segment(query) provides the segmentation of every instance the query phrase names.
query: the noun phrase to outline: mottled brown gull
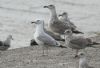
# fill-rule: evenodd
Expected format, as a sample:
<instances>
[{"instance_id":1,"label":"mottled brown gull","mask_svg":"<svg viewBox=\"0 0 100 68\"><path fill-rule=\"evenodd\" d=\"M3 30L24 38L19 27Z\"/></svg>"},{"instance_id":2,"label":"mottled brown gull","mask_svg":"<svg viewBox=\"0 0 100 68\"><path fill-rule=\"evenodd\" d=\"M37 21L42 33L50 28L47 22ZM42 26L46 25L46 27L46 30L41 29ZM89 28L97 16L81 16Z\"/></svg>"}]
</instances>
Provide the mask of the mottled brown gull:
<instances>
[{"instance_id":1,"label":"mottled brown gull","mask_svg":"<svg viewBox=\"0 0 100 68\"><path fill-rule=\"evenodd\" d=\"M70 27L66 24L65 26L65 22L60 21L57 16L56 9L54 5L47 5L49 6L44 6L44 8L48 8L50 10L51 14L50 22L48 23L48 27L51 31L56 33L60 35L63 34L65 33L63 32L67 29L72 28ZM76 32L72 30L73 33L77 33Z\"/></svg>"},{"instance_id":2,"label":"mottled brown gull","mask_svg":"<svg viewBox=\"0 0 100 68\"><path fill-rule=\"evenodd\" d=\"M73 35L71 30L69 29L65 31L65 44L69 46L67 47L69 47L76 50L76 54L75 57L77 57L77 54L80 49L85 49L87 47L94 47L94 48L96 47L92 45L100 45L100 43L95 42L93 41L89 38L87 38L79 36L75 36Z\"/></svg>"},{"instance_id":3,"label":"mottled brown gull","mask_svg":"<svg viewBox=\"0 0 100 68\"><path fill-rule=\"evenodd\" d=\"M34 38L38 45L41 45L43 48L43 56L44 54L44 50L47 49L48 51L48 47L56 47L67 48L63 46L51 36L45 32L44 27L44 21L42 20L38 20L35 22L31 22L36 24L36 29L34 34Z\"/></svg>"},{"instance_id":4,"label":"mottled brown gull","mask_svg":"<svg viewBox=\"0 0 100 68\"><path fill-rule=\"evenodd\" d=\"M75 29L77 29L77 28L73 22L71 22L68 16L68 13L66 12L61 13L63 14L59 14L60 19L59 17L60 21L65 22L65 26L67 24L70 28L71 26L71 29L77 33L83 33L81 32Z\"/></svg>"}]
</instances>

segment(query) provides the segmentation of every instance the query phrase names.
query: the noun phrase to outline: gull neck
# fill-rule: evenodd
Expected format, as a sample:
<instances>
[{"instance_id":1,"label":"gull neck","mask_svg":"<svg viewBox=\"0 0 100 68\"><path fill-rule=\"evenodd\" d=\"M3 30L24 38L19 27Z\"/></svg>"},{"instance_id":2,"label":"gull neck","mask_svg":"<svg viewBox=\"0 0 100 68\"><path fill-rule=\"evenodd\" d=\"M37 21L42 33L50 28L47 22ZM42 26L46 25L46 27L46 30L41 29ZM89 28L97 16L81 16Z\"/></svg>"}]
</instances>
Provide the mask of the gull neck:
<instances>
[{"instance_id":1,"label":"gull neck","mask_svg":"<svg viewBox=\"0 0 100 68\"><path fill-rule=\"evenodd\" d=\"M58 20L57 13L56 14L56 9L55 8L49 11L51 11L51 19L53 19Z\"/></svg>"},{"instance_id":2,"label":"gull neck","mask_svg":"<svg viewBox=\"0 0 100 68\"><path fill-rule=\"evenodd\" d=\"M42 24L37 24L36 28L36 32L40 33L44 32L44 23L40 23Z\"/></svg>"}]
</instances>

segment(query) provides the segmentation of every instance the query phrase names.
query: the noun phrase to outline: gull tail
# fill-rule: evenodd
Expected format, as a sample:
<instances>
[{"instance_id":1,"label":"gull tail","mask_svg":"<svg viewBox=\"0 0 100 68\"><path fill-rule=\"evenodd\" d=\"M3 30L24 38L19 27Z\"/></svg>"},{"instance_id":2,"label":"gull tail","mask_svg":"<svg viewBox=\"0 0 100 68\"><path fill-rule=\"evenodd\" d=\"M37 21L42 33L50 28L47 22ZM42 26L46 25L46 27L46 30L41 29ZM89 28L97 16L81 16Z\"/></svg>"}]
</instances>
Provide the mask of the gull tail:
<instances>
[{"instance_id":1,"label":"gull tail","mask_svg":"<svg viewBox=\"0 0 100 68\"><path fill-rule=\"evenodd\" d=\"M93 43L88 45L88 47L99 48L93 45L100 45L100 43L94 42Z\"/></svg>"},{"instance_id":2,"label":"gull tail","mask_svg":"<svg viewBox=\"0 0 100 68\"><path fill-rule=\"evenodd\" d=\"M30 46L33 46L38 45L33 38L30 42Z\"/></svg>"},{"instance_id":3,"label":"gull tail","mask_svg":"<svg viewBox=\"0 0 100 68\"><path fill-rule=\"evenodd\" d=\"M100 43L94 42L93 41L92 45L100 45Z\"/></svg>"},{"instance_id":4,"label":"gull tail","mask_svg":"<svg viewBox=\"0 0 100 68\"><path fill-rule=\"evenodd\" d=\"M88 47L96 48L98 47L92 45Z\"/></svg>"},{"instance_id":5,"label":"gull tail","mask_svg":"<svg viewBox=\"0 0 100 68\"><path fill-rule=\"evenodd\" d=\"M59 47L64 48L68 48L65 46L60 45Z\"/></svg>"},{"instance_id":6,"label":"gull tail","mask_svg":"<svg viewBox=\"0 0 100 68\"><path fill-rule=\"evenodd\" d=\"M63 41L64 43L65 39L55 39L58 41Z\"/></svg>"},{"instance_id":7,"label":"gull tail","mask_svg":"<svg viewBox=\"0 0 100 68\"><path fill-rule=\"evenodd\" d=\"M85 34L83 32L76 30L72 30L73 33L78 34Z\"/></svg>"},{"instance_id":8,"label":"gull tail","mask_svg":"<svg viewBox=\"0 0 100 68\"><path fill-rule=\"evenodd\" d=\"M67 48L67 47L62 45L58 42L56 42L56 46L62 48Z\"/></svg>"}]
</instances>

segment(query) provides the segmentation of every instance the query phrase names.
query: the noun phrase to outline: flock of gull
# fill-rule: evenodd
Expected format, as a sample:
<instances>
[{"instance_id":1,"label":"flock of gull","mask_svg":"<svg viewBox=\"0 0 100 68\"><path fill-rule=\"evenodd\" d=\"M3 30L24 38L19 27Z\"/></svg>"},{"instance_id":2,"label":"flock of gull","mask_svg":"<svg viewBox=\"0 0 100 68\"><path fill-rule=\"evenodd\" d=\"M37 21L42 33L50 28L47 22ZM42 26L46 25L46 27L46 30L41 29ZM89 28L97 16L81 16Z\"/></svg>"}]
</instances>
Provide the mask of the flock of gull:
<instances>
[{"instance_id":1,"label":"flock of gull","mask_svg":"<svg viewBox=\"0 0 100 68\"><path fill-rule=\"evenodd\" d=\"M89 38L86 38L82 36L76 36L72 34L84 34L84 33L78 30L77 31L77 27L73 22L72 23L68 17L68 13L67 12L63 12L62 14L57 15L55 6L53 5L47 5L49 6L44 6L44 8L46 8L50 10L50 14L51 16L50 21L49 21L47 26L48 28L46 29L44 25L44 23L45 25L44 20L37 20L33 22L30 23L35 23L36 25L36 29L34 35L34 39L31 40L31 45L37 44L43 47L43 55L46 55L44 50L47 50L46 52L48 53L48 48L51 47L56 47L67 48L67 46L70 48L75 49L73 50L77 50L76 51L75 57L80 57L79 64L79 68L93 68L89 66L87 60L86 54L87 52L85 50L86 47L90 47L97 48L93 45L100 45L100 43L98 43ZM58 41L62 41L66 43L63 45ZM79 52L80 49L82 49L85 51L83 52ZM60 36L63 35L64 35L64 39Z\"/></svg>"},{"instance_id":2,"label":"flock of gull","mask_svg":"<svg viewBox=\"0 0 100 68\"><path fill-rule=\"evenodd\" d=\"M67 50L67 47L71 48L75 50L76 50L75 58L76 57L80 57L79 62L79 68L93 68L88 65L88 64L86 55L85 50L86 47L90 47L97 48L93 45L100 45L100 43L98 43L89 38L86 38L82 36L76 36L72 34L84 34L84 33L78 30L77 31L77 27L73 22L72 23L68 17L68 13L67 12L63 12L62 14L57 15L55 6L53 5L47 5L49 6L44 6L44 8L46 8L50 10L51 16L49 23L48 21L48 24L47 28L48 26L47 30L44 25L45 24L44 20L37 20L30 23L35 23L36 25L36 27L34 35L34 39L31 40L31 45L35 45L37 44L41 46L42 46L43 50L43 56L48 55L48 50L51 47L55 47L66 48ZM9 35L5 41L0 41L0 50L7 50L10 46L11 39L13 39L11 35ZM66 43L63 45L58 41L62 41ZM83 52L79 52L80 49L82 49L85 51ZM64 38L61 37L61 35L64 35ZM45 53L45 49L46 51L47 53Z\"/></svg>"}]
</instances>

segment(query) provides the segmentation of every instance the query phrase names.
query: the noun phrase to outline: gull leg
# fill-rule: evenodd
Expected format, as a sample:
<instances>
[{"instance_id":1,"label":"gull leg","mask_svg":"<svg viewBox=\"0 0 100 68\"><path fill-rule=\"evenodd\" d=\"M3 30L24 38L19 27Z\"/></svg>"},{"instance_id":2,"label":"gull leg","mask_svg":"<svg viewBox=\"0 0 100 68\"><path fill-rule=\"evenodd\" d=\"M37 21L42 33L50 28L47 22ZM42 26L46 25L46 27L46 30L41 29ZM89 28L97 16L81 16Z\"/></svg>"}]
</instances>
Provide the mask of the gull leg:
<instances>
[{"instance_id":1,"label":"gull leg","mask_svg":"<svg viewBox=\"0 0 100 68\"><path fill-rule=\"evenodd\" d=\"M79 50L77 48L75 58L79 57L78 56L78 52Z\"/></svg>"},{"instance_id":2,"label":"gull leg","mask_svg":"<svg viewBox=\"0 0 100 68\"><path fill-rule=\"evenodd\" d=\"M2 52L0 51L0 55L2 55ZM0 56L1 57L1 56Z\"/></svg>"},{"instance_id":3,"label":"gull leg","mask_svg":"<svg viewBox=\"0 0 100 68\"><path fill-rule=\"evenodd\" d=\"M42 47L43 51L42 55L44 56L45 54L44 50L44 46Z\"/></svg>"},{"instance_id":4,"label":"gull leg","mask_svg":"<svg viewBox=\"0 0 100 68\"><path fill-rule=\"evenodd\" d=\"M47 57L48 55L48 46L47 48Z\"/></svg>"},{"instance_id":5,"label":"gull leg","mask_svg":"<svg viewBox=\"0 0 100 68\"><path fill-rule=\"evenodd\" d=\"M44 46L43 47L43 56L47 56L46 55L48 56L48 47ZM46 49L46 53L45 51Z\"/></svg>"}]
</instances>

